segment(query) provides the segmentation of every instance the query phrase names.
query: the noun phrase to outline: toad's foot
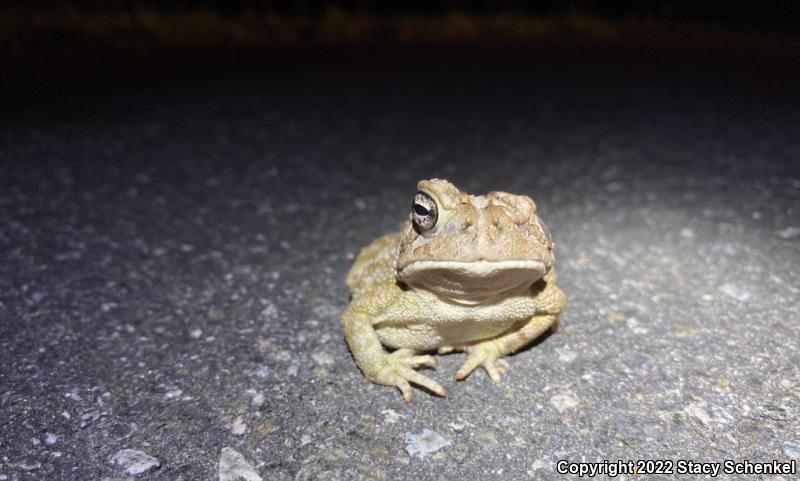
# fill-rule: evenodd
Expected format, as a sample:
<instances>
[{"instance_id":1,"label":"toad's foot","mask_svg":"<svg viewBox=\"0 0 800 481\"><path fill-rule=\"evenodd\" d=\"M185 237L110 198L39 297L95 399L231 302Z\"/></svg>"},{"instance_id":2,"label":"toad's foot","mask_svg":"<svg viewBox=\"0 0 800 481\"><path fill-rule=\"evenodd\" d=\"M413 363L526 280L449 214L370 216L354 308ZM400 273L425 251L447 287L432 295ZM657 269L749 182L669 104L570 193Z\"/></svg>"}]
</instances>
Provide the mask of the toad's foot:
<instances>
[{"instance_id":1,"label":"toad's foot","mask_svg":"<svg viewBox=\"0 0 800 481\"><path fill-rule=\"evenodd\" d=\"M500 383L502 375L510 369L510 365L502 358L502 352L495 339L489 341L481 342L470 349L470 353L467 360L456 373L456 380L464 380L470 373L480 366L486 371L492 381L496 384Z\"/></svg>"},{"instance_id":2,"label":"toad's foot","mask_svg":"<svg viewBox=\"0 0 800 481\"><path fill-rule=\"evenodd\" d=\"M375 376L375 381L380 384L398 387L402 393L405 401L410 403L415 396L409 382L422 386L436 394L443 397L447 395L446 391L439 383L413 370L419 367L424 366L435 367L436 359L429 355L416 356L412 349L399 349L385 357Z\"/></svg>"}]
</instances>

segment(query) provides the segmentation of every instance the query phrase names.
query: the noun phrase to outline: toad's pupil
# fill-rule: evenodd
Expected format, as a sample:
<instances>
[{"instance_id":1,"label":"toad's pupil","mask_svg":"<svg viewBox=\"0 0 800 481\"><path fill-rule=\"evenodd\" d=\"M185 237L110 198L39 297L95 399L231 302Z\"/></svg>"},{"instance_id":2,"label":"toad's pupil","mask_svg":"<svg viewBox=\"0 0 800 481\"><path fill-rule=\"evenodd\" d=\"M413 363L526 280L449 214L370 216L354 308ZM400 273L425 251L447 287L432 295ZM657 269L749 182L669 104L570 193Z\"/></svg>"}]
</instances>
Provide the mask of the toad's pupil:
<instances>
[{"instance_id":1,"label":"toad's pupil","mask_svg":"<svg viewBox=\"0 0 800 481\"><path fill-rule=\"evenodd\" d=\"M426 208L419 204L415 204L413 207L416 214L421 216L425 216L429 214L429 212Z\"/></svg>"}]
</instances>

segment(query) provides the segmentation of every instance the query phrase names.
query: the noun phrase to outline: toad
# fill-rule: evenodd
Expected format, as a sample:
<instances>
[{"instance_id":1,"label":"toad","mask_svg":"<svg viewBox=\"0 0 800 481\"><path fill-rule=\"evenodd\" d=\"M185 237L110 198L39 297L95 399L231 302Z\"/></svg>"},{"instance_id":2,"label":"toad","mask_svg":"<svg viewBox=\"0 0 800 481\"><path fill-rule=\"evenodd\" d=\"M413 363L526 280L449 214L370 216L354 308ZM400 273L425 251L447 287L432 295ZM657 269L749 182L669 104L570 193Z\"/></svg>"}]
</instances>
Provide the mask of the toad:
<instances>
[{"instance_id":1,"label":"toad","mask_svg":"<svg viewBox=\"0 0 800 481\"><path fill-rule=\"evenodd\" d=\"M446 396L446 390L437 382L416 370L423 366L434 367L437 359L428 353L446 354L455 351L467 351L467 358L456 373L456 379L463 380L478 367L483 368L494 383L499 383L509 367L504 357L521 349L556 324L566 305L565 295L556 285L553 244L547 227L538 215L536 203L528 196L497 192L475 196L461 191L445 179L419 181L408 219L400 231L378 238L361 250L346 278L353 297L341 318L346 340L357 364L366 377L379 384L398 387L407 403L415 396L410 384L418 385L440 396Z\"/></svg>"}]
</instances>

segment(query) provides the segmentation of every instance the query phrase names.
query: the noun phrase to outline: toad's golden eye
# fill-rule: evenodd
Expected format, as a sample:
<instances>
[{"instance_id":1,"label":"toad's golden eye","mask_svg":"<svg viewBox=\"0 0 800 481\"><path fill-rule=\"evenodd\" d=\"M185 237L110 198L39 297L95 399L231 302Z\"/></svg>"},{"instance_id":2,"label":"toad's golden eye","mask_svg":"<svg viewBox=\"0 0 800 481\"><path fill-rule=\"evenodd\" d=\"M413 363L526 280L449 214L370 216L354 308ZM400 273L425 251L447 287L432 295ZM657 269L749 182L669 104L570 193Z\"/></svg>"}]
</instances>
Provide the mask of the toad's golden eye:
<instances>
[{"instance_id":1,"label":"toad's golden eye","mask_svg":"<svg viewBox=\"0 0 800 481\"><path fill-rule=\"evenodd\" d=\"M421 234L430 230L436 225L438 214L437 204L433 198L424 192L418 192L415 197L412 207L411 213L412 221L417 231Z\"/></svg>"}]
</instances>

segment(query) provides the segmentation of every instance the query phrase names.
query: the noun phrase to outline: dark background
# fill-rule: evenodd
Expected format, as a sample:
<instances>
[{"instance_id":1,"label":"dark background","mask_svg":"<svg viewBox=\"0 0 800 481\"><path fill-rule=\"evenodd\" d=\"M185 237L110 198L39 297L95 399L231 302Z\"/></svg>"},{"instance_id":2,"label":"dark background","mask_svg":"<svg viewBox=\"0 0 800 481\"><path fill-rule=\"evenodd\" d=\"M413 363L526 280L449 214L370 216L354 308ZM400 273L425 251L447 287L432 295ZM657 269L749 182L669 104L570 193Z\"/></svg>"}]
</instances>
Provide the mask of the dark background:
<instances>
[{"instance_id":1,"label":"dark background","mask_svg":"<svg viewBox=\"0 0 800 481\"><path fill-rule=\"evenodd\" d=\"M176 11L206 7L225 15L235 15L248 10L290 16L319 16L332 9L375 16L416 15L428 16L445 14L453 10L482 15L504 12L533 15L556 15L578 10L597 16L615 19L626 18L662 18L679 21L733 25L745 25L784 29L796 31L800 25L797 3L789 0L775 0L759 2L714 0L706 1L672 0L652 1L550 0L531 2L504 0L444 1L440 0L424 1L371 1L363 0L341 1L307 0L295 1L245 0L124 1L76 0L45 0L36 2L36 8L57 8L67 6L90 10L134 10L138 8L152 8L168 11ZM32 2L13 1L5 3L23 8L32 8Z\"/></svg>"}]
</instances>

